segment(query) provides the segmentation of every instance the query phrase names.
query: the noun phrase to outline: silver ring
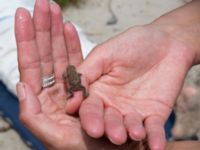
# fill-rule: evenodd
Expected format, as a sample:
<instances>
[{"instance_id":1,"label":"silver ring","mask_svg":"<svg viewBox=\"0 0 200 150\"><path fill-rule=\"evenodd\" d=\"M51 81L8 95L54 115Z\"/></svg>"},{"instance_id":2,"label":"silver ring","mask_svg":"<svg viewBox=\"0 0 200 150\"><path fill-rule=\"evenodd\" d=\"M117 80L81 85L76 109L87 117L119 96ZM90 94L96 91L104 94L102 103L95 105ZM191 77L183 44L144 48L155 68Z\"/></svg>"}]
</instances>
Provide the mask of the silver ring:
<instances>
[{"instance_id":1,"label":"silver ring","mask_svg":"<svg viewBox=\"0 0 200 150\"><path fill-rule=\"evenodd\" d=\"M42 87L45 88L52 86L55 82L55 75L53 74L49 74L51 75L46 75L42 77Z\"/></svg>"}]
</instances>

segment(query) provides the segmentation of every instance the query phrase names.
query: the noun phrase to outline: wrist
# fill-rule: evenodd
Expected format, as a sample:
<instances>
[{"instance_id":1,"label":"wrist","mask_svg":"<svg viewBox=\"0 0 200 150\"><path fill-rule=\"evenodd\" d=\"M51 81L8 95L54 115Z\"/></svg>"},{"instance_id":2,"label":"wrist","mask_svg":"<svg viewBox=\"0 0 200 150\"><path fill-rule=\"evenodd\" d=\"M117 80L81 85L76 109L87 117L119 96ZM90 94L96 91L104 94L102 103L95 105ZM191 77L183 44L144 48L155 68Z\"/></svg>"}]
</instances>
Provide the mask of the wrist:
<instances>
[{"instance_id":1,"label":"wrist","mask_svg":"<svg viewBox=\"0 0 200 150\"><path fill-rule=\"evenodd\" d=\"M150 25L158 29L159 31L167 33L171 38L181 43L186 47L186 51L185 52L188 57L190 57L189 59L191 63L191 66L195 65L200 63L200 39L198 39L198 37L197 32L193 31L192 27L184 27L184 26L179 25L163 24L159 24L154 22ZM192 29L190 30L189 28L190 28Z\"/></svg>"},{"instance_id":2,"label":"wrist","mask_svg":"<svg viewBox=\"0 0 200 150\"><path fill-rule=\"evenodd\" d=\"M188 47L189 52L187 53L192 53L188 55L194 56L193 65L198 64L200 63L200 36L199 38L200 30L200 23L198 24L194 24L190 26L178 24L162 24L162 22L157 21L150 24L156 26L159 30L165 32L169 34L169 36L182 43L187 47Z\"/></svg>"},{"instance_id":3,"label":"wrist","mask_svg":"<svg viewBox=\"0 0 200 150\"><path fill-rule=\"evenodd\" d=\"M199 64L200 62L200 14L199 10L200 4L200 0L193 0L192 2L171 12L160 17L151 23L151 25L155 26L160 30L167 33L173 38L181 42L186 46L187 46L190 51L189 53L194 54L194 61L193 59L194 64Z\"/></svg>"}]
</instances>

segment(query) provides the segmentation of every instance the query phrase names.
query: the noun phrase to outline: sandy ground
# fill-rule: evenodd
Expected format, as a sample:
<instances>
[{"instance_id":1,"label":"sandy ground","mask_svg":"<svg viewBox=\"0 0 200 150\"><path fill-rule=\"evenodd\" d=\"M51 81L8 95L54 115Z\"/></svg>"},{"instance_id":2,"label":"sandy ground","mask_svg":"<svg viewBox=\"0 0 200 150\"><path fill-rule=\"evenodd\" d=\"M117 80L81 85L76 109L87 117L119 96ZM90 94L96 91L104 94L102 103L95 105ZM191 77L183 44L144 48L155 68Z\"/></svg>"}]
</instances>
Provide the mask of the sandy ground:
<instances>
[{"instance_id":1,"label":"sandy ground","mask_svg":"<svg viewBox=\"0 0 200 150\"><path fill-rule=\"evenodd\" d=\"M83 30L90 40L96 43L99 43L106 40L111 37L121 32L134 25L139 25L149 23L161 15L169 11L182 5L188 1L184 0L127 0L86 0L81 3L79 7L72 6L64 10L64 15L70 20L78 25L83 28ZM20 138L18 134L12 129L8 130L0 133L0 149L3 150L29 150L29 149ZM0 118L0 126L7 126L5 122Z\"/></svg>"},{"instance_id":2,"label":"sandy ground","mask_svg":"<svg viewBox=\"0 0 200 150\"><path fill-rule=\"evenodd\" d=\"M65 16L70 20L81 26L86 34L88 35L89 39L93 41L98 43L103 41L125 30L130 27L136 25L140 25L144 24L149 23L158 17L167 12L184 4L186 2L183 0L145 0L100 0L102 1L94 0L85 0L80 7L73 7L67 8L64 12ZM113 15L115 15L117 20L116 19L116 24L111 25L107 25L107 22L110 21Z\"/></svg>"}]
</instances>

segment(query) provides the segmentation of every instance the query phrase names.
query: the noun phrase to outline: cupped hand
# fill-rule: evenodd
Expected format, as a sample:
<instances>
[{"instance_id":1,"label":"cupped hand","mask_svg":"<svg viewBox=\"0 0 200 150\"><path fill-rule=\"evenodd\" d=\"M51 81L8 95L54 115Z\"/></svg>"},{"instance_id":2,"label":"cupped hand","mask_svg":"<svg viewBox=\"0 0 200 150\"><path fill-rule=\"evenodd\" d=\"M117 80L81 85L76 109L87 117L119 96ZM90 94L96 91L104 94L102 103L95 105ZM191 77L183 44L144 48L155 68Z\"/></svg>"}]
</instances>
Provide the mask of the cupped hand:
<instances>
[{"instance_id":1,"label":"cupped hand","mask_svg":"<svg viewBox=\"0 0 200 150\"><path fill-rule=\"evenodd\" d=\"M134 27L96 47L78 68L78 71L83 74L83 77L89 86L89 97L82 102L79 112L82 126L89 135L96 138L101 137L104 133L114 143L119 145L123 143L127 140L128 136L132 139L138 141L147 137L151 150L164 149L165 143L165 139L164 124L170 113L177 97L181 89L184 78L193 61L194 57L193 51L184 45L184 44L173 38L167 33L163 32L156 25L145 25L147 26ZM67 112L72 113L77 110Z\"/></svg>"},{"instance_id":2,"label":"cupped hand","mask_svg":"<svg viewBox=\"0 0 200 150\"><path fill-rule=\"evenodd\" d=\"M121 146L114 145L104 138L98 139L100 140L93 139L86 135L82 130L78 116L77 118L66 114L66 108L68 104L72 107L69 111L76 109L79 107L82 96L82 92L75 92L74 97L75 101L67 101L68 94L66 91L66 86L63 80L62 74L69 64L77 66L82 62L82 56L79 38L74 26L70 23L63 24L61 12L59 6L54 3L49 4L47 0L36 0L33 17L30 14L25 8L19 8L16 13L15 22L15 28L18 56L18 60L20 75L20 81L17 85L17 91L20 104L20 119L29 130L39 139L43 142L48 149L57 150L92 150L94 149L99 150L103 149L108 150L124 150L132 148L139 150L144 149L146 145L138 142L129 142ZM46 88L42 88L42 77L51 74L54 73L56 82L53 86Z\"/></svg>"},{"instance_id":3,"label":"cupped hand","mask_svg":"<svg viewBox=\"0 0 200 150\"><path fill-rule=\"evenodd\" d=\"M44 142L47 148L57 150L67 149L72 150L81 150L88 149L86 143L85 137L81 130L79 119L68 115L66 115L65 109L67 94L64 82L62 76L62 74L68 65L69 64L77 66L82 60L82 56L79 39L76 31L74 27L70 22L63 25L61 13L59 6L54 3L49 4L47 0L37 0L35 5L33 19L27 10L23 8L19 8L16 13L15 24L16 37L18 52L18 59L20 75L20 82L17 86L18 95L20 102L20 118L27 128L43 142ZM42 88L42 77L51 74L54 73L56 82L53 86L46 88ZM78 97L81 95L77 93L74 97Z\"/></svg>"}]
</instances>

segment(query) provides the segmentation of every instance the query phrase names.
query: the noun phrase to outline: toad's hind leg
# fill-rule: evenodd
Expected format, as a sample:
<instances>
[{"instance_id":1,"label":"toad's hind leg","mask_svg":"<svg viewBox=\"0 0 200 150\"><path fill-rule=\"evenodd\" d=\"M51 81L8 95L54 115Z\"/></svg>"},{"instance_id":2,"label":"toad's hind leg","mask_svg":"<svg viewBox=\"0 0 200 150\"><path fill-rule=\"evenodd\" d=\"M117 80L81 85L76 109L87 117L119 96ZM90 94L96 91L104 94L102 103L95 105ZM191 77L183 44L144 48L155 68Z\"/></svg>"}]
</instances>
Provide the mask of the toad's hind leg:
<instances>
[{"instance_id":1,"label":"toad's hind leg","mask_svg":"<svg viewBox=\"0 0 200 150\"><path fill-rule=\"evenodd\" d=\"M90 95L89 94L84 87L83 94L84 98L86 98Z\"/></svg>"},{"instance_id":2,"label":"toad's hind leg","mask_svg":"<svg viewBox=\"0 0 200 150\"><path fill-rule=\"evenodd\" d=\"M81 86L81 89L83 93L83 97L84 99L88 97L89 95L89 94L84 86Z\"/></svg>"},{"instance_id":3,"label":"toad's hind leg","mask_svg":"<svg viewBox=\"0 0 200 150\"><path fill-rule=\"evenodd\" d=\"M89 93L87 92L85 87L81 85L82 86L80 86L74 89L76 90L73 91L82 91L82 94L84 99L88 97L89 95Z\"/></svg>"},{"instance_id":4,"label":"toad's hind leg","mask_svg":"<svg viewBox=\"0 0 200 150\"><path fill-rule=\"evenodd\" d=\"M68 94L69 94L67 97L67 99L69 99L73 97L74 95L73 91L72 90L68 90Z\"/></svg>"}]
</instances>

